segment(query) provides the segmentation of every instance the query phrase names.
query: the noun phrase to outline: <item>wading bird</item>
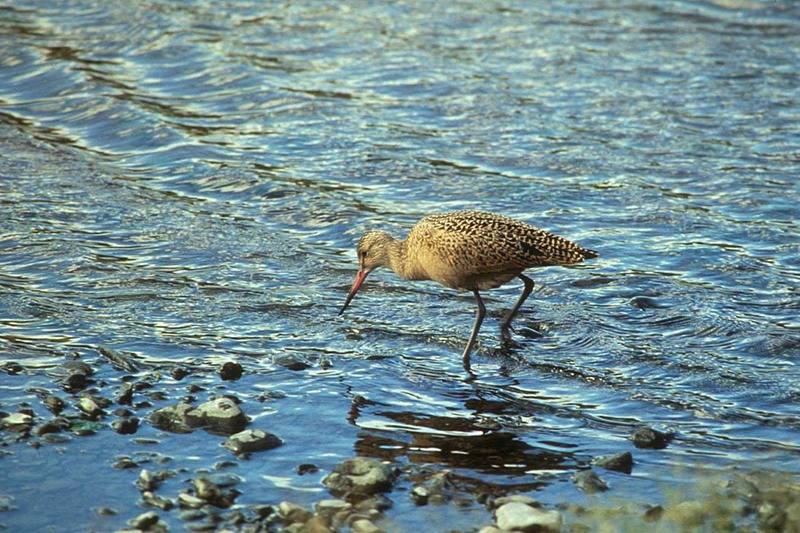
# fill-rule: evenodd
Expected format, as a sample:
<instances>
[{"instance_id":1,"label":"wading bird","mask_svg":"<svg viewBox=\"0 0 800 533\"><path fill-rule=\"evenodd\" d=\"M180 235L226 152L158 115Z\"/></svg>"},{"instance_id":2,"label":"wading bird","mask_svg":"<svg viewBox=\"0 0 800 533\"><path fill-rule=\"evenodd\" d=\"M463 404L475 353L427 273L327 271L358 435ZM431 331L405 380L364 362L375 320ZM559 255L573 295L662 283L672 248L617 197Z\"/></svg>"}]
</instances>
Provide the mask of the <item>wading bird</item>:
<instances>
[{"instance_id":1,"label":"wading bird","mask_svg":"<svg viewBox=\"0 0 800 533\"><path fill-rule=\"evenodd\" d=\"M359 269L339 315L346 309L370 272L379 267L388 267L401 277L410 280L432 280L450 288L472 292L478 306L472 331L462 356L465 369L470 370L470 355L485 315L485 307L479 291L498 287L519 276L525 287L516 303L501 321L501 330L505 334L518 310L533 290L534 282L521 272L534 267L577 264L586 259L597 257L597 252L582 247L568 240L520 221L501 215L478 211L458 211L424 217L412 228L405 240L397 240L384 231L370 231L363 235L357 245Z\"/></svg>"}]
</instances>

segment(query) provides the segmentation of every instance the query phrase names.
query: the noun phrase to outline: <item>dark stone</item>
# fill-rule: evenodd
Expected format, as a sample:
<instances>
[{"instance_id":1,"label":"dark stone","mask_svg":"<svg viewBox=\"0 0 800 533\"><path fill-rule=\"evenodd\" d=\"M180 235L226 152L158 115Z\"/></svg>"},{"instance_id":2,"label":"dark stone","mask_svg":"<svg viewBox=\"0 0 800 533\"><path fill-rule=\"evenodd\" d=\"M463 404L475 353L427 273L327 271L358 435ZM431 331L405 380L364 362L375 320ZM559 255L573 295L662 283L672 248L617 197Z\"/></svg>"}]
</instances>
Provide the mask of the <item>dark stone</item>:
<instances>
[{"instance_id":1,"label":"dark stone","mask_svg":"<svg viewBox=\"0 0 800 533\"><path fill-rule=\"evenodd\" d=\"M230 436L223 445L236 454L254 452L267 450L281 446L283 442L280 438L273 434L256 429L248 429Z\"/></svg>"},{"instance_id":2,"label":"dark stone","mask_svg":"<svg viewBox=\"0 0 800 533\"><path fill-rule=\"evenodd\" d=\"M231 361L224 363L220 369L219 374L222 380L230 381L234 380L238 380L243 375L243 371L242 367L239 363Z\"/></svg>"},{"instance_id":3,"label":"dark stone","mask_svg":"<svg viewBox=\"0 0 800 533\"><path fill-rule=\"evenodd\" d=\"M186 368L182 367L174 367L171 373L172 378L177 381L180 381L190 373Z\"/></svg>"},{"instance_id":4,"label":"dark stone","mask_svg":"<svg viewBox=\"0 0 800 533\"><path fill-rule=\"evenodd\" d=\"M152 391L147 395L150 400L157 401L162 401L167 399L167 395L162 391Z\"/></svg>"},{"instance_id":5,"label":"dark stone","mask_svg":"<svg viewBox=\"0 0 800 533\"><path fill-rule=\"evenodd\" d=\"M656 300L648 297L642 296L633 297L629 302L630 305L639 309L655 309L661 307Z\"/></svg>"},{"instance_id":6,"label":"dark stone","mask_svg":"<svg viewBox=\"0 0 800 533\"><path fill-rule=\"evenodd\" d=\"M58 415L62 412L65 407L65 402L60 398L54 395L48 395L44 398L43 402L46 408L52 412L53 414Z\"/></svg>"},{"instance_id":7,"label":"dark stone","mask_svg":"<svg viewBox=\"0 0 800 533\"><path fill-rule=\"evenodd\" d=\"M149 419L151 424L156 428L175 433L188 433L194 430L190 426L187 420L187 413L194 408L190 404L180 403L175 405L166 407L153 411L150 415Z\"/></svg>"},{"instance_id":8,"label":"dark stone","mask_svg":"<svg viewBox=\"0 0 800 533\"><path fill-rule=\"evenodd\" d=\"M627 474L631 473L633 465L633 455L628 451L619 453L599 456L592 460L592 464L598 466L611 470L622 472Z\"/></svg>"},{"instance_id":9,"label":"dark stone","mask_svg":"<svg viewBox=\"0 0 800 533\"><path fill-rule=\"evenodd\" d=\"M629 438L637 448L642 448L661 449L666 448L669 443L674 437L674 433L668 433L659 431L647 426L642 426L633 431Z\"/></svg>"},{"instance_id":10,"label":"dark stone","mask_svg":"<svg viewBox=\"0 0 800 533\"><path fill-rule=\"evenodd\" d=\"M129 409L120 407L111 412L114 416L121 417L129 417L134 415L134 412Z\"/></svg>"},{"instance_id":11,"label":"dark stone","mask_svg":"<svg viewBox=\"0 0 800 533\"><path fill-rule=\"evenodd\" d=\"M116 397L116 402L123 405L132 405L132 400L135 387L130 383L123 383L120 387L118 393Z\"/></svg>"},{"instance_id":12,"label":"dark stone","mask_svg":"<svg viewBox=\"0 0 800 533\"><path fill-rule=\"evenodd\" d=\"M82 373L69 373L64 379L62 383L65 389L69 391L81 390L87 386L88 382L87 376Z\"/></svg>"},{"instance_id":13,"label":"dark stone","mask_svg":"<svg viewBox=\"0 0 800 533\"><path fill-rule=\"evenodd\" d=\"M94 370L85 362L78 360L66 362L61 366L70 373L79 373L85 376L90 376L94 374Z\"/></svg>"},{"instance_id":14,"label":"dark stone","mask_svg":"<svg viewBox=\"0 0 800 533\"><path fill-rule=\"evenodd\" d=\"M591 494L608 490L608 485L592 470L583 470L576 473L573 478L573 482L583 491L589 494Z\"/></svg>"},{"instance_id":15,"label":"dark stone","mask_svg":"<svg viewBox=\"0 0 800 533\"><path fill-rule=\"evenodd\" d=\"M140 422L138 418L134 417L124 417L116 420L112 423L112 427L117 433L122 434L134 434L137 432Z\"/></svg>"},{"instance_id":16,"label":"dark stone","mask_svg":"<svg viewBox=\"0 0 800 533\"><path fill-rule=\"evenodd\" d=\"M187 391L191 394L195 394L197 393L205 390L202 386L192 383L187 386Z\"/></svg>"},{"instance_id":17,"label":"dark stone","mask_svg":"<svg viewBox=\"0 0 800 533\"><path fill-rule=\"evenodd\" d=\"M118 511L110 507L100 507L96 509L96 513L99 515L104 516L112 516L118 514Z\"/></svg>"},{"instance_id":18,"label":"dark stone","mask_svg":"<svg viewBox=\"0 0 800 533\"><path fill-rule=\"evenodd\" d=\"M69 428L69 421L64 418L58 417L40 424L33 429L33 433L39 436L47 434L56 433L60 432Z\"/></svg>"},{"instance_id":19,"label":"dark stone","mask_svg":"<svg viewBox=\"0 0 800 533\"><path fill-rule=\"evenodd\" d=\"M292 371L301 371L312 367L310 364L303 360L299 356L287 355L282 355L275 358L275 364L276 364L285 368Z\"/></svg>"},{"instance_id":20,"label":"dark stone","mask_svg":"<svg viewBox=\"0 0 800 533\"><path fill-rule=\"evenodd\" d=\"M14 361L9 361L11 362L6 362L3 366L3 370L10 375L16 375L24 371L24 368L19 363Z\"/></svg>"},{"instance_id":21,"label":"dark stone","mask_svg":"<svg viewBox=\"0 0 800 533\"><path fill-rule=\"evenodd\" d=\"M319 471L319 469L316 465L312 464L300 464L296 469L298 475L303 475L308 474L315 473Z\"/></svg>"}]
</instances>

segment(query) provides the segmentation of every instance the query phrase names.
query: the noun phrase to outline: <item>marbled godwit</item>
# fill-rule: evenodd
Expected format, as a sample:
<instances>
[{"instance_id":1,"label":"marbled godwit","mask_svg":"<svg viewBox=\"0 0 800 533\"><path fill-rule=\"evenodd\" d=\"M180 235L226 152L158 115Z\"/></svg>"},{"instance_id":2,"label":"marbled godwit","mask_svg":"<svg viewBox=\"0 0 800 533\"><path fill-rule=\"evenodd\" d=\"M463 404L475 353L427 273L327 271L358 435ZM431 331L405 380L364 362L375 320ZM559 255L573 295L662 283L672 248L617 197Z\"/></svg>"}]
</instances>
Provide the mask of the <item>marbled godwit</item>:
<instances>
[{"instance_id":1,"label":"marbled godwit","mask_svg":"<svg viewBox=\"0 0 800 533\"><path fill-rule=\"evenodd\" d=\"M477 312L470 337L463 353L464 366L469 371L470 355L485 315L485 307L479 291L499 287L517 276L524 282L524 289L516 303L500 322L503 333L510 327L511 321L533 289L535 283L521 272L532 267L575 264L598 256L597 252L583 248L568 240L520 221L505 216L479 211L459 211L423 217L412 229L405 240L397 240L384 231L371 231L363 235L357 245L359 270L339 314L344 312L370 272L379 267L388 267L401 277L410 280L432 280L454 289L472 291L477 304Z\"/></svg>"}]
</instances>

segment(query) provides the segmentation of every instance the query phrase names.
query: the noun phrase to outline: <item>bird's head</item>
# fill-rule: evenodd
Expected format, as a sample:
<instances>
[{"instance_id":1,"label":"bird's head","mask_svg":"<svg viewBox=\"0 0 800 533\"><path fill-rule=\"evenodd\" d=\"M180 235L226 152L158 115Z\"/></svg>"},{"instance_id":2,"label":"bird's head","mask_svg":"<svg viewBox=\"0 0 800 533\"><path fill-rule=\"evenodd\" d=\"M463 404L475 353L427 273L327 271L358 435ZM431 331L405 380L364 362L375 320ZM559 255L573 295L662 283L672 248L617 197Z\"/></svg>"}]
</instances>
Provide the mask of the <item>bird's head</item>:
<instances>
[{"instance_id":1,"label":"bird's head","mask_svg":"<svg viewBox=\"0 0 800 533\"><path fill-rule=\"evenodd\" d=\"M389 254L388 249L390 243L394 242L393 236L383 231L369 231L362 236L357 245L357 253L359 264L359 270L348 294L345 302L339 313L340 316L348 306L370 272L379 267L389 265Z\"/></svg>"}]
</instances>

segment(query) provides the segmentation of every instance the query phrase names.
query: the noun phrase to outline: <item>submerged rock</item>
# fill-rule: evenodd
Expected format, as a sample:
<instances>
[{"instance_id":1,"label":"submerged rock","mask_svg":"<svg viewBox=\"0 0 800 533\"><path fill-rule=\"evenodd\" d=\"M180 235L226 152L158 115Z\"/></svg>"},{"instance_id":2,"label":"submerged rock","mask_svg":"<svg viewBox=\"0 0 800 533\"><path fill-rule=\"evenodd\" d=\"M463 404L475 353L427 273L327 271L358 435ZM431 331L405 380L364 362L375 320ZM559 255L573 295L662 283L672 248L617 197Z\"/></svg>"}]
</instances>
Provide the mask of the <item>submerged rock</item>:
<instances>
[{"instance_id":1,"label":"submerged rock","mask_svg":"<svg viewBox=\"0 0 800 533\"><path fill-rule=\"evenodd\" d=\"M222 445L237 454L267 450L281 446L283 442L280 438L273 434L256 429L248 429L230 436Z\"/></svg>"},{"instance_id":2,"label":"submerged rock","mask_svg":"<svg viewBox=\"0 0 800 533\"><path fill-rule=\"evenodd\" d=\"M583 491L590 494L597 492L602 492L608 490L608 485L592 470L584 470L576 473L573 478L573 482Z\"/></svg>"},{"instance_id":3,"label":"submerged rock","mask_svg":"<svg viewBox=\"0 0 800 533\"><path fill-rule=\"evenodd\" d=\"M563 519L560 512L553 510L547 510L532 506L519 502L511 502L503 505L496 510L495 515L498 527L502 530L526 532L537 532L542 531L553 532L557 532L561 530Z\"/></svg>"},{"instance_id":4,"label":"submerged rock","mask_svg":"<svg viewBox=\"0 0 800 533\"><path fill-rule=\"evenodd\" d=\"M123 417L112 422L112 427L117 433L122 434L134 434L137 432L139 425L139 419L136 417Z\"/></svg>"},{"instance_id":5,"label":"submerged rock","mask_svg":"<svg viewBox=\"0 0 800 533\"><path fill-rule=\"evenodd\" d=\"M351 529L352 533L384 533L384 531L380 528L367 519L359 519L354 521L351 525Z\"/></svg>"},{"instance_id":6,"label":"submerged rock","mask_svg":"<svg viewBox=\"0 0 800 533\"><path fill-rule=\"evenodd\" d=\"M353 494L363 496L367 496L390 490L396 476L395 469L374 459L357 457L345 461L337 466L334 471L323 479L323 484L335 495Z\"/></svg>"},{"instance_id":7,"label":"submerged rock","mask_svg":"<svg viewBox=\"0 0 800 533\"><path fill-rule=\"evenodd\" d=\"M203 403L196 408L186 412L185 420L191 427L202 427L210 431L225 434L233 434L242 431L248 422L247 418L236 403L229 398L223 397Z\"/></svg>"},{"instance_id":8,"label":"submerged rock","mask_svg":"<svg viewBox=\"0 0 800 533\"><path fill-rule=\"evenodd\" d=\"M62 412L66 405L64 401L60 398L54 395L48 395L44 398L43 402L46 408L51 411L54 415L58 415Z\"/></svg>"},{"instance_id":9,"label":"submerged rock","mask_svg":"<svg viewBox=\"0 0 800 533\"><path fill-rule=\"evenodd\" d=\"M662 432L648 426L644 426L638 428L632 432L629 438L637 448L642 448L661 449L666 448L669 443L674 437L673 433Z\"/></svg>"},{"instance_id":10,"label":"submerged rock","mask_svg":"<svg viewBox=\"0 0 800 533\"><path fill-rule=\"evenodd\" d=\"M155 427L159 429L175 433L188 433L194 431L187 421L186 416L189 411L193 409L192 405L185 403L180 403L175 405L166 407L153 411L150 416L150 423Z\"/></svg>"},{"instance_id":11,"label":"submerged rock","mask_svg":"<svg viewBox=\"0 0 800 533\"><path fill-rule=\"evenodd\" d=\"M630 474L633 466L633 455L628 451L619 453L600 456L597 457L592 460L592 464L611 470Z\"/></svg>"},{"instance_id":12,"label":"submerged rock","mask_svg":"<svg viewBox=\"0 0 800 533\"><path fill-rule=\"evenodd\" d=\"M159 521L159 517L157 513L151 511L149 512L143 513L128 522L131 526L140 530L148 530L152 526L153 526Z\"/></svg>"}]
</instances>

